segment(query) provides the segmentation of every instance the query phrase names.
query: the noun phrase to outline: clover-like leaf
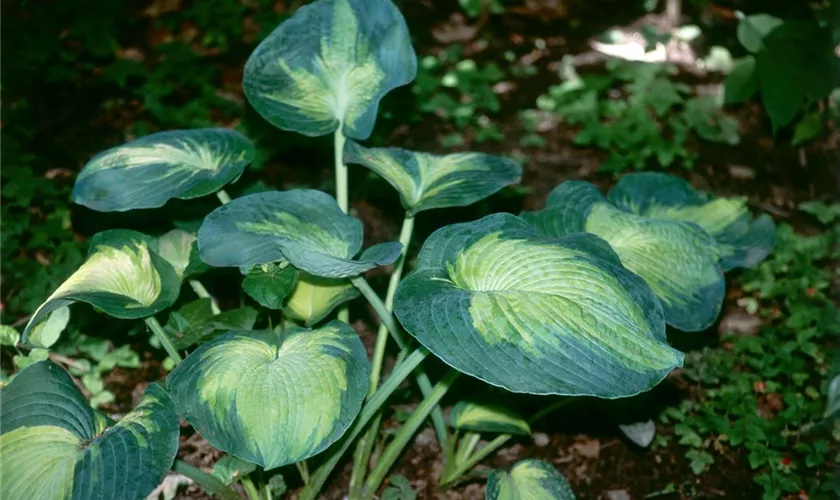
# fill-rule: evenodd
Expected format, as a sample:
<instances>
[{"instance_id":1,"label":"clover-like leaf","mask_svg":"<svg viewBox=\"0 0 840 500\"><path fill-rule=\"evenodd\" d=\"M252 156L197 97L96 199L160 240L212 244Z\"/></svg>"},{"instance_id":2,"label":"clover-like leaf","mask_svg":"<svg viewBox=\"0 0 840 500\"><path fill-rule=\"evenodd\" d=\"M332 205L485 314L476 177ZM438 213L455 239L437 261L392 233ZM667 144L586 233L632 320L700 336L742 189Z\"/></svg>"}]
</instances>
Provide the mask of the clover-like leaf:
<instances>
[{"instance_id":1,"label":"clover-like leaf","mask_svg":"<svg viewBox=\"0 0 840 500\"><path fill-rule=\"evenodd\" d=\"M450 421L453 428L476 432L490 432L520 435L531 435L531 430L527 421L515 411L505 406L470 400L458 402L452 409L450 413Z\"/></svg>"},{"instance_id":2,"label":"clover-like leaf","mask_svg":"<svg viewBox=\"0 0 840 500\"><path fill-rule=\"evenodd\" d=\"M334 198L320 191L304 189L258 193L238 198L216 209L207 216L198 233L198 244L202 260L212 266L245 268L286 259L297 268L314 275L329 278L340 278L358 275L376 266L391 264L400 254L402 246L397 241L379 244L365 250L358 259L354 259L362 247L363 227L361 221L342 212Z\"/></svg>"},{"instance_id":3,"label":"clover-like leaf","mask_svg":"<svg viewBox=\"0 0 840 500\"><path fill-rule=\"evenodd\" d=\"M52 312L75 301L86 302L100 309L110 316L123 319L135 319L150 316L170 306L177 300L180 290L180 281L173 267L157 253L157 241L141 233L125 230L109 230L95 235L91 240L88 258L35 312L25 328L22 339L24 343L38 347L46 347L37 343L38 339L29 336L34 326L45 319Z\"/></svg>"},{"instance_id":4,"label":"clover-like leaf","mask_svg":"<svg viewBox=\"0 0 840 500\"><path fill-rule=\"evenodd\" d=\"M566 480L551 464L535 459L525 459L516 463L509 473L500 469L494 470L488 478L485 490L485 500L523 500L527 499L542 500L575 500L575 496L570 486Z\"/></svg>"},{"instance_id":5,"label":"clover-like leaf","mask_svg":"<svg viewBox=\"0 0 840 500\"><path fill-rule=\"evenodd\" d=\"M662 303L667 323L684 331L701 331L714 323L721 309L725 288L723 272L719 264L719 251L715 240L701 228L691 223L677 221L654 219L629 212L609 203L593 185L582 181L568 181L554 188L542 211L522 213L522 217L545 236L560 236L583 231L597 235L609 242L625 267L644 279Z\"/></svg>"},{"instance_id":6,"label":"clover-like leaf","mask_svg":"<svg viewBox=\"0 0 840 500\"><path fill-rule=\"evenodd\" d=\"M719 249L721 264L724 271L740 267L755 267L770 254L775 244L775 225L771 217L765 214L754 219L747 206L747 198L739 197L729 198L715 197L705 192L695 189L686 181L676 176L659 173L637 173L625 175L608 194L608 199L623 209L654 219L690 222L699 226L716 239Z\"/></svg>"},{"instance_id":7,"label":"clover-like leaf","mask_svg":"<svg viewBox=\"0 0 840 500\"><path fill-rule=\"evenodd\" d=\"M390 0L319 0L297 10L294 15L279 26L255 49L245 65L243 85L246 97L255 109L268 121L277 127L310 136L317 136L331 133L341 126L345 136L361 140L368 138L374 126L379 102L386 93L413 80L416 74L417 62L404 18Z\"/></svg>"},{"instance_id":8,"label":"clover-like leaf","mask_svg":"<svg viewBox=\"0 0 840 500\"><path fill-rule=\"evenodd\" d=\"M303 460L322 451L342 436L359 411L367 390L370 369L365 350L358 336L349 325L336 321L314 330L293 327L278 334L272 331L230 332L198 347L168 376L167 383L178 411L212 445L234 456L270 469Z\"/></svg>"},{"instance_id":9,"label":"clover-like leaf","mask_svg":"<svg viewBox=\"0 0 840 500\"><path fill-rule=\"evenodd\" d=\"M157 248L157 252L172 265L180 279L184 279L194 274L204 271L209 267L199 258L196 235L190 232L180 229L174 229L158 237Z\"/></svg>"},{"instance_id":10,"label":"clover-like leaf","mask_svg":"<svg viewBox=\"0 0 840 500\"><path fill-rule=\"evenodd\" d=\"M364 166L380 175L398 191L404 208L412 215L427 209L469 205L489 196L508 185L518 183L522 173L521 167L513 160L499 156L471 152L450 154L441 156L395 148L365 148L349 140L344 148L344 161Z\"/></svg>"},{"instance_id":11,"label":"clover-like leaf","mask_svg":"<svg viewBox=\"0 0 840 500\"><path fill-rule=\"evenodd\" d=\"M295 320L303 322L306 327L311 326L319 322L332 312L334 308L359 296L358 290L346 279L331 279L314 276L304 272L300 272L295 287L288 297L283 310L286 315Z\"/></svg>"},{"instance_id":12,"label":"clover-like leaf","mask_svg":"<svg viewBox=\"0 0 840 500\"><path fill-rule=\"evenodd\" d=\"M262 306L271 309L282 309L284 300L293 289L297 280L298 270L284 261L279 263L271 263L255 266L248 271L242 283L243 290L252 298Z\"/></svg>"},{"instance_id":13,"label":"clover-like leaf","mask_svg":"<svg viewBox=\"0 0 840 500\"><path fill-rule=\"evenodd\" d=\"M253 160L255 152L252 142L232 129L212 128L206 129L168 131L155 133L105 151L92 158L78 175L73 191L73 201L97 211L106 212L161 207L171 198L188 199L208 195L239 178L245 166Z\"/></svg>"},{"instance_id":14,"label":"clover-like leaf","mask_svg":"<svg viewBox=\"0 0 840 500\"><path fill-rule=\"evenodd\" d=\"M0 412L0 472L3 478L0 488L0 497L11 499L36 499L59 498L82 500L97 498L144 499L161 481L172 464L178 448L179 426L172 402L164 388L155 382L149 385L136 408L112 426L108 419L92 409L64 370L50 361L40 361L22 370L10 384L0 390L2 405Z\"/></svg>"},{"instance_id":15,"label":"clover-like leaf","mask_svg":"<svg viewBox=\"0 0 840 500\"><path fill-rule=\"evenodd\" d=\"M416 269L397 288L394 311L408 332L437 356L457 370L512 391L540 394L591 395L606 398L629 396L650 389L682 362L683 355L665 344L665 326L659 302L642 279L626 270L607 243L593 235L579 234L558 238L542 237L524 221L510 214L494 214L477 221L447 226L432 234L421 249Z\"/></svg>"}]
</instances>

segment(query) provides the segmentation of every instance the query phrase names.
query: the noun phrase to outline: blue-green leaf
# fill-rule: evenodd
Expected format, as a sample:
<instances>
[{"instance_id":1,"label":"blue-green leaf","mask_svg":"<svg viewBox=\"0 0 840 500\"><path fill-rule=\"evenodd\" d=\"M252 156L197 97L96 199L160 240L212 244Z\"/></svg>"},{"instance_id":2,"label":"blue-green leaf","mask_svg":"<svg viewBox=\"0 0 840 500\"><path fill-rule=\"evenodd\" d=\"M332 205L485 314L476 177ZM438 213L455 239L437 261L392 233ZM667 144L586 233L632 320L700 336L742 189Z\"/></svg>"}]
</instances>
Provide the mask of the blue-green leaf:
<instances>
[{"instance_id":1,"label":"blue-green leaf","mask_svg":"<svg viewBox=\"0 0 840 500\"><path fill-rule=\"evenodd\" d=\"M368 138L374 126L379 102L386 93L413 80L416 74L416 58L404 19L391 0L319 0L297 10L293 16L278 27L257 47L246 63L243 83L245 94L251 104L264 118L277 127L310 136L330 134L342 125L343 135L360 140Z\"/></svg>"},{"instance_id":2,"label":"blue-green leaf","mask_svg":"<svg viewBox=\"0 0 840 500\"><path fill-rule=\"evenodd\" d=\"M177 300L180 290L180 281L174 268L157 253L157 241L141 233L125 230L109 230L95 235L91 240L88 258L35 312L24 330L22 342L38 347L47 347L38 343L39 339L29 337L32 329L54 311L76 301L86 302L117 318L132 319L147 317L167 308Z\"/></svg>"},{"instance_id":3,"label":"blue-green leaf","mask_svg":"<svg viewBox=\"0 0 840 500\"><path fill-rule=\"evenodd\" d=\"M531 435L531 430L529 424L523 417L509 407L477 401L467 400L458 402L452 409L450 413L450 420L452 427L456 429L477 432L490 432L520 435Z\"/></svg>"},{"instance_id":4,"label":"blue-green leaf","mask_svg":"<svg viewBox=\"0 0 840 500\"><path fill-rule=\"evenodd\" d=\"M362 222L342 212L334 198L322 192L314 190L291 190L259 193L242 197L216 209L207 216L198 233L198 244L202 260L212 266L245 268L286 259L297 268L317 276L328 278L340 278L358 275L376 266L391 264L400 254L402 246L397 242L381 243L365 250L358 259L353 259L361 251L363 232Z\"/></svg>"},{"instance_id":5,"label":"blue-green leaf","mask_svg":"<svg viewBox=\"0 0 840 500\"><path fill-rule=\"evenodd\" d=\"M509 473L503 470L498 469L492 472L487 481L485 492L485 500L575 500L574 493L565 478L560 474L548 463L534 459L526 459L516 463Z\"/></svg>"},{"instance_id":6,"label":"blue-green leaf","mask_svg":"<svg viewBox=\"0 0 840 500\"><path fill-rule=\"evenodd\" d=\"M344 149L344 162L362 165L379 174L399 192L404 207L411 215L427 209L470 205L498 191L508 185L518 183L523 169L514 161L503 157L478 153L457 153L441 156L395 148L365 148L349 140Z\"/></svg>"},{"instance_id":7,"label":"blue-green leaf","mask_svg":"<svg viewBox=\"0 0 840 500\"><path fill-rule=\"evenodd\" d=\"M719 262L719 251L715 240L697 225L687 222L654 219L632 213L610 204L593 185L582 181L567 181L553 190L542 211L523 213L523 218L530 223L544 236L559 236L584 231L594 234L606 240L617 254L626 268L644 279L661 302L668 324L685 331L701 331L714 323L721 309L725 288L725 283Z\"/></svg>"},{"instance_id":8,"label":"blue-green leaf","mask_svg":"<svg viewBox=\"0 0 840 500\"><path fill-rule=\"evenodd\" d=\"M335 321L315 330L291 328L278 334L272 331L231 332L198 347L168 376L167 383L178 411L210 444L234 456L270 469L303 460L322 451L342 436L359 411L367 390L370 369L365 350L358 336L348 325Z\"/></svg>"},{"instance_id":9,"label":"blue-green leaf","mask_svg":"<svg viewBox=\"0 0 840 500\"><path fill-rule=\"evenodd\" d=\"M754 219L747 206L747 201L744 197L726 198L715 197L705 192L694 189L688 182L676 176L658 173L638 173L623 176L618 183L608 194L608 199L623 209L654 219L690 222L699 226L716 239L719 248L721 264L724 271L739 267L755 267L770 254L775 243L775 226L772 219L765 213Z\"/></svg>"},{"instance_id":10,"label":"blue-green leaf","mask_svg":"<svg viewBox=\"0 0 840 500\"><path fill-rule=\"evenodd\" d=\"M95 210L104 212L161 207L171 198L190 199L210 194L239 178L245 166L253 160L256 151L250 141L238 132L229 129L211 128L212 129L178 130L155 133L105 151L92 158L80 172L73 190L73 201Z\"/></svg>"},{"instance_id":11,"label":"blue-green leaf","mask_svg":"<svg viewBox=\"0 0 840 500\"><path fill-rule=\"evenodd\" d=\"M179 425L172 403L163 387L156 383L150 384L137 407L112 427L106 418L92 409L65 371L50 361L41 361L26 368L7 386L0 390L2 405L0 412L0 473L3 479L0 489L0 497L12 499L44 499L53 498L84 500L97 498L144 499L161 481L172 464L178 447Z\"/></svg>"},{"instance_id":12,"label":"blue-green leaf","mask_svg":"<svg viewBox=\"0 0 840 500\"><path fill-rule=\"evenodd\" d=\"M626 270L604 240L591 235L577 234L559 238L543 238L525 222L510 214L494 214L477 221L447 226L430 235L419 254L417 268L397 288L394 311L408 332L445 362L460 371L515 392L542 394L587 395L609 398L629 396L650 389L682 362L683 355L665 344L665 327L660 303L640 278Z\"/></svg>"},{"instance_id":13,"label":"blue-green leaf","mask_svg":"<svg viewBox=\"0 0 840 500\"><path fill-rule=\"evenodd\" d=\"M270 263L252 267L247 273L242 283L243 290L252 298L262 306L271 309L282 309L284 300L294 288L297 278L298 270L284 261L279 263Z\"/></svg>"},{"instance_id":14,"label":"blue-green leaf","mask_svg":"<svg viewBox=\"0 0 840 500\"><path fill-rule=\"evenodd\" d=\"M283 312L292 319L303 322L306 327L311 326L321 321L337 306L359 296L358 290L346 279L334 279L322 278L301 272L294 288L288 297Z\"/></svg>"}]
</instances>

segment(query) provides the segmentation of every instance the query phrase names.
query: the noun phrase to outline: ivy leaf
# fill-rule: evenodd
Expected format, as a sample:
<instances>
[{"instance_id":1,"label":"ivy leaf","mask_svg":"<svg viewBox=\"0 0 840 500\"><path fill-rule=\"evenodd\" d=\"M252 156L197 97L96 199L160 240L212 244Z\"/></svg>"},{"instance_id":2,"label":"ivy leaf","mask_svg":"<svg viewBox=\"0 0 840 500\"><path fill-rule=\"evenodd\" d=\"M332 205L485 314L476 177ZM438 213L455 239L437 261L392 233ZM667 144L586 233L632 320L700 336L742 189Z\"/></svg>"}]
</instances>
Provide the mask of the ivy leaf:
<instances>
[{"instance_id":1,"label":"ivy leaf","mask_svg":"<svg viewBox=\"0 0 840 500\"><path fill-rule=\"evenodd\" d=\"M106 212L161 207L171 198L190 199L211 194L239 178L245 166L253 160L255 152L252 142L234 130L219 128L168 131L152 134L100 153L90 160L79 174L73 190L73 201L97 211Z\"/></svg>"},{"instance_id":2,"label":"ivy leaf","mask_svg":"<svg viewBox=\"0 0 840 500\"><path fill-rule=\"evenodd\" d=\"M492 472L487 480L485 495L485 500L517 500L526 498L564 500L575 500L574 493L565 478L560 474L548 463L534 459L525 459L516 463L509 473L499 469Z\"/></svg>"},{"instance_id":3,"label":"ivy leaf","mask_svg":"<svg viewBox=\"0 0 840 500\"><path fill-rule=\"evenodd\" d=\"M124 319L136 319L150 316L172 305L177 299L180 292L180 281L174 268L157 253L157 241L141 233L125 230L109 230L95 235L91 240L89 257L35 312L25 328L22 339L25 344L41 347L47 347L37 343L44 339L28 338L34 327L54 311L77 301L86 302L114 317Z\"/></svg>"},{"instance_id":4,"label":"ivy leaf","mask_svg":"<svg viewBox=\"0 0 840 500\"><path fill-rule=\"evenodd\" d=\"M258 311L249 306L225 311L217 315L212 315L204 321L197 321L192 323L180 333L172 337L173 344L178 350L186 349L197 343L207 342L219 334L231 331L244 331L251 330L257 319Z\"/></svg>"},{"instance_id":5,"label":"ivy leaf","mask_svg":"<svg viewBox=\"0 0 840 500\"><path fill-rule=\"evenodd\" d=\"M355 331L346 324L335 321L315 330L292 327L279 334L272 331L230 332L201 345L169 374L167 383L178 411L213 446L243 460L271 469L303 460L321 452L341 437L359 412L367 391L370 367L364 347Z\"/></svg>"},{"instance_id":6,"label":"ivy leaf","mask_svg":"<svg viewBox=\"0 0 840 500\"><path fill-rule=\"evenodd\" d=\"M402 247L398 242L383 243L367 249L357 258L353 258L361 251L363 229L361 221L342 212L334 198L322 192L308 189L259 193L238 198L212 212L207 216L198 233L198 244L202 260L212 266L245 268L286 259L297 268L317 276L328 278L340 278L358 275L377 266L393 263L400 254Z\"/></svg>"},{"instance_id":7,"label":"ivy leaf","mask_svg":"<svg viewBox=\"0 0 840 500\"><path fill-rule=\"evenodd\" d=\"M298 271L286 262L280 263L270 263L252 267L247 273L242 284L243 290L252 298L262 306L271 309L282 309L284 300L295 286Z\"/></svg>"},{"instance_id":8,"label":"ivy leaf","mask_svg":"<svg viewBox=\"0 0 840 500\"><path fill-rule=\"evenodd\" d=\"M404 18L390 0L319 0L296 10L294 15L279 26L256 48L245 65L243 86L247 99L264 118L277 127L310 136L329 134L341 126L343 135L360 140L368 138L374 125L380 100L388 91L413 81L417 70L417 61Z\"/></svg>"},{"instance_id":9,"label":"ivy leaf","mask_svg":"<svg viewBox=\"0 0 840 500\"><path fill-rule=\"evenodd\" d=\"M427 209L469 205L489 196L508 185L518 183L523 169L514 161L503 157L478 153L457 153L442 156L415 152L397 148L365 148L349 140L344 148L344 162L359 164L379 174L399 192L403 206L412 215Z\"/></svg>"},{"instance_id":10,"label":"ivy leaf","mask_svg":"<svg viewBox=\"0 0 840 500\"><path fill-rule=\"evenodd\" d=\"M543 238L522 220L509 214L494 214L474 222L445 226L431 235L421 249L416 269L397 288L394 311L406 330L451 367L509 391L539 394L590 395L606 398L624 397L650 389L682 363L683 355L665 344L665 329L660 303L640 278L623 268L617 256L602 239L580 233L562 238Z\"/></svg>"},{"instance_id":11,"label":"ivy leaf","mask_svg":"<svg viewBox=\"0 0 840 500\"><path fill-rule=\"evenodd\" d=\"M0 472L3 476L0 497L19 499L52 498L87 499L96 498L145 499L163 479L172 464L178 448L179 426L172 402L163 387L156 383L149 385L136 408L112 426L108 419L91 408L67 373L51 361L41 361L30 366L19 373L11 383L0 390L0 397L3 403L0 412Z\"/></svg>"}]
</instances>

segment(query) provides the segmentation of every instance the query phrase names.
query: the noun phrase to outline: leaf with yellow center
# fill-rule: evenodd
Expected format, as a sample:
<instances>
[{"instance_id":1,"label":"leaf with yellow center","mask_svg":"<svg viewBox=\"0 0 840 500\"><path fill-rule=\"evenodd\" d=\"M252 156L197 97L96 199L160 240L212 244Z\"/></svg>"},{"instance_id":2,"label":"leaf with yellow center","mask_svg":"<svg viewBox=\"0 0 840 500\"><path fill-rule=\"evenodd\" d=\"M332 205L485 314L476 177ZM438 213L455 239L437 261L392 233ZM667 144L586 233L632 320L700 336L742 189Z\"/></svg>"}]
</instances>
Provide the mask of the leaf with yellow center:
<instances>
[{"instance_id":1,"label":"leaf with yellow center","mask_svg":"<svg viewBox=\"0 0 840 500\"><path fill-rule=\"evenodd\" d=\"M485 491L485 500L576 500L572 490L565 478L560 474L548 463L534 459L526 459L516 463L509 473L500 469L493 471L488 479Z\"/></svg>"}]
</instances>

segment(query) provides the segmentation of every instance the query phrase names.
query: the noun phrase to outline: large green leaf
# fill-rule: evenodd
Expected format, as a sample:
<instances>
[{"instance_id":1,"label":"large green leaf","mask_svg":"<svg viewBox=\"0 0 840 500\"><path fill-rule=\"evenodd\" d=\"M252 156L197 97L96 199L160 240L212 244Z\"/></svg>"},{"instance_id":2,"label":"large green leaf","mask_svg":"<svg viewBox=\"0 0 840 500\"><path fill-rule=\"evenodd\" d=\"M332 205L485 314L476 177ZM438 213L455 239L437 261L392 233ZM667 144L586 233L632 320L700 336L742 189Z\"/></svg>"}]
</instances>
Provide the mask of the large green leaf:
<instances>
[{"instance_id":1,"label":"large green leaf","mask_svg":"<svg viewBox=\"0 0 840 500\"><path fill-rule=\"evenodd\" d=\"M695 189L686 181L676 176L659 173L637 173L623 176L617 184L608 194L609 200L624 209L649 218L689 222L698 225L715 238L718 244L722 267L724 271L739 267L754 267L768 256L775 244L775 226L772 219L766 213L754 219L747 206L746 197L720 198Z\"/></svg>"},{"instance_id":2,"label":"large green leaf","mask_svg":"<svg viewBox=\"0 0 840 500\"><path fill-rule=\"evenodd\" d=\"M756 53L761 51L765 48L764 39L770 33L783 24L782 19L763 13L747 16L741 20L737 28L737 38L746 49L752 53Z\"/></svg>"},{"instance_id":3,"label":"large green leaf","mask_svg":"<svg viewBox=\"0 0 840 500\"><path fill-rule=\"evenodd\" d=\"M726 77L724 81L724 99L727 104L732 104L742 102L753 96L757 90L756 63L755 56L749 55L735 61L732 71Z\"/></svg>"},{"instance_id":4,"label":"large green leaf","mask_svg":"<svg viewBox=\"0 0 840 500\"><path fill-rule=\"evenodd\" d=\"M479 401L465 400L457 403L450 412L450 420L452 427L456 429L477 432L490 432L523 435L531 435L531 430L527 421L514 410L506 406Z\"/></svg>"},{"instance_id":5,"label":"large green leaf","mask_svg":"<svg viewBox=\"0 0 840 500\"><path fill-rule=\"evenodd\" d=\"M156 383L150 384L137 407L113 426L109 426L107 418L92 409L67 373L51 361L41 361L26 368L7 386L0 390L2 405L0 417L0 472L3 478L0 488L0 497L11 499L143 499L159 484L172 464L178 447L179 425L172 403L163 387Z\"/></svg>"},{"instance_id":6,"label":"large green leaf","mask_svg":"<svg viewBox=\"0 0 840 500\"><path fill-rule=\"evenodd\" d=\"M167 383L178 411L212 445L234 456L270 469L303 460L320 452L341 437L358 413L367 390L370 368L364 347L355 332L346 324L335 321L315 330L292 328L278 334L272 331L231 332L197 348L168 376Z\"/></svg>"},{"instance_id":7,"label":"large green leaf","mask_svg":"<svg viewBox=\"0 0 840 500\"><path fill-rule=\"evenodd\" d=\"M368 138L374 126L379 102L386 93L413 80L416 74L416 58L404 19L390 0L319 0L297 10L293 16L278 27L256 48L245 65L243 86L247 99L263 117L277 127L310 136L329 134L342 125L345 136L361 140Z\"/></svg>"},{"instance_id":8,"label":"large green leaf","mask_svg":"<svg viewBox=\"0 0 840 500\"><path fill-rule=\"evenodd\" d=\"M272 309L282 309L284 300L295 286L298 270L284 261L279 263L271 263L255 266L247 272L242 284L243 290L258 303L264 307Z\"/></svg>"},{"instance_id":9,"label":"large green leaf","mask_svg":"<svg viewBox=\"0 0 840 500\"><path fill-rule=\"evenodd\" d=\"M609 242L626 268L643 278L661 301L667 323L684 331L699 331L708 328L719 315L725 290L725 283L719 261L719 251L715 240L704 230L692 223L646 217L619 208L607 201L594 185L581 181L567 181L554 189L549 197L544 210L522 214L525 219L546 236L559 236L584 231L597 235Z\"/></svg>"},{"instance_id":10,"label":"large green leaf","mask_svg":"<svg viewBox=\"0 0 840 500\"><path fill-rule=\"evenodd\" d=\"M500 469L494 470L488 478L485 491L485 500L576 500L573 492L565 478L555 470L553 466L545 462L534 459L526 459L516 463L509 473Z\"/></svg>"},{"instance_id":11,"label":"large green leaf","mask_svg":"<svg viewBox=\"0 0 840 500\"><path fill-rule=\"evenodd\" d=\"M284 313L294 320L301 321L307 326L311 326L317 323L327 316L336 306L360 296L358 291L347 279L332 279L322 278L301 272L294 288L288 298L284 307Z\"/></svg>"},{"instance_id":12,"label":"large green leaf","mask_svg":"<svg viewBox=\"0 0 840 500\"><path fill-rule=\"evenodd\" d=\"M245 166L253 160L256 151L250 141L235 130L219 128L178 130L155 133L105 151L92 158L80 172L73 190L73 201L95 210L104 212L161 207L171 198L189 199L211 194L241 175Z\"/></svg>"},{"instance_id":13,"label":"large green leaf","mask_svg":"<svg viewBox=\"0 0 840 500\"><path fill-rule=\"evenodd\" d=\"M395 148L365 148L349 140L344 149L344 162L363 165L382 176L399 192L403 206L411 214L434 208L470 205L498 191L508 185L518 183L523 169L514 161L503 157L478 153L458 153L441 156Z\"/></svg>"},{"instance_id":14,"label":"large green leaf","mask_svg":"<svg viewBox=\"0 0 840 500\"><path fill-rule=\"evenodd\" d=\"M430 235L419 254L417 268L397 288L394 310L407 331L445 362L460 371L515 392L546 394L591 395L607 398L629 396L650 389L682 362L683 355L665 344L665 328L661 306L647 285L637 276L624 269L616 255L602 239L582 233L559 238L544 238L522 220L510 214L494 214L477 221L447 226Z\"/></svg>"},{"instance_id":15,"label":"large green leaf","mask_svg":"<svg viewBox=\"0 0 840 500\"><path fill-rule=\"evenodd\" d=\"M141 233L125 230L109 230L95 235L91 240L88 258L34 313L23 333L23 342L38 347L47 347L37 343L38 339L28 337L34 326L45 319L52 312L75 301L87 302L114 317L125 319L135 319L150 316L170 306L177 300L180 290L180 281L174 268L157 253L157 241Z\"/></svg>"},{"instance_id":16,"label":"large green leaf","mask_svg":"<svg viewBox=\"0 0 840 500\"><path fill-rule=\"evenodd\" d=\"M306 189L258 193L242 197L216 209L207 216L198 233L198 243L201 259L212 266L245 268L286 259L297 268L314 275L329 278L339 278L357 275L379 265L391 264L400 255L401 245L395 242L383 243L365 250L357 260L352 259L362 249L363 227L361 221L342 212L334 198L320 191Z\"/></svg>"}]
</instances>

